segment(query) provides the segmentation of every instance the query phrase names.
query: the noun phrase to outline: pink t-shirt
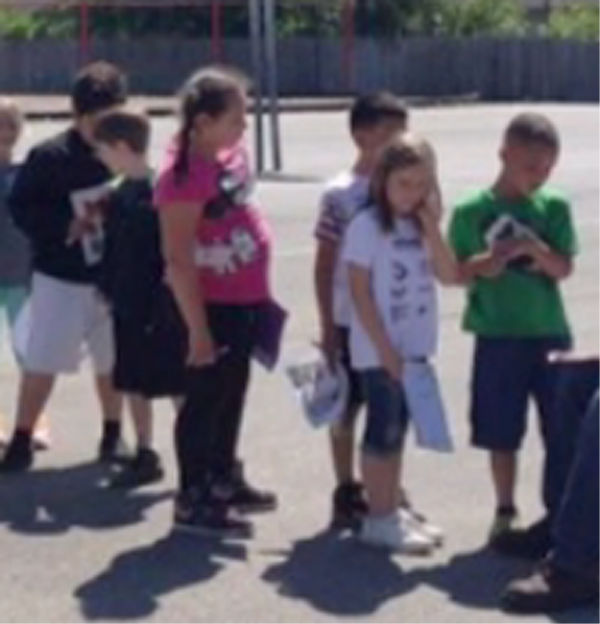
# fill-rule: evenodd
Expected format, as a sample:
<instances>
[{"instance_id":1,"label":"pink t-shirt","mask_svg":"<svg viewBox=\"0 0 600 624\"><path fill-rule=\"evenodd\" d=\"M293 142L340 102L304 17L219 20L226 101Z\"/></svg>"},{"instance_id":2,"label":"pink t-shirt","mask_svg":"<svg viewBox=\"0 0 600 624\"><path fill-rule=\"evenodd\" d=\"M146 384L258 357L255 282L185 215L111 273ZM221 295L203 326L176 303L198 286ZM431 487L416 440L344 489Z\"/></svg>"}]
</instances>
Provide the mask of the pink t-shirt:
<instances>
[{"instance_id":1,"label":"pink t-shirt","mask_svg":"<svg viewBox=\"0 0 600 624\"><path fill-rule=\"evenodd\" d=\"M203 218L199 223L196 235L195 259L205 299L209 302L231 304L254 304L270 299L269 273L271 252L271 235L266 221L250 202L254 185L245 148L241 146L220 154L216 162L209 161L198 155L190 160L188 175L178 182L174 170L177 148L170 149L167 161L160 174L155 193L155 202L159 209L168 209L168 204L200 204L204 205Z\"/></svg>"}]
</instances>

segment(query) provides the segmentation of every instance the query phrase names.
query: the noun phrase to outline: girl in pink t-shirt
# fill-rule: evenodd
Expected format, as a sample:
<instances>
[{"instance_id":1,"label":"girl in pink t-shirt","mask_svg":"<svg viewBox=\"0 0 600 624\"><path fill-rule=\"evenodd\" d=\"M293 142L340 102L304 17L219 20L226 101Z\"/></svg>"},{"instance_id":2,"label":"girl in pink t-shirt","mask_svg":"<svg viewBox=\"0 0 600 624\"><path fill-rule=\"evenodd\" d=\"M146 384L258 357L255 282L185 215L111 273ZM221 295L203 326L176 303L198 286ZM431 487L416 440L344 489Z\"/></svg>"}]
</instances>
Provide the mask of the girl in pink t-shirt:
<instances>
[{"instance_id":1,"label":"girl in pink t-shirt","mask_svg":"<svg viewBox=\"0 0 600 624\"><path fill-rule=\"evenodd\" d=\"M271 494L257 491L246 483L236 452L250 376L251 356L257 344L261 323L270 300L269 271L271 252L270 232L263 218L251 202L253 182L242 140L246 127L246 83L242 77L223 69L209 68L194 75L183 88L181 104L182 127L168 155L157 184L156 203L160 211L163 242L169 277L189 333L189 370L186 397L176 425L176 446L180 475L180 489L176 504L175 522L178 527L193 532L248 536L253 528L237 512L267 511L276 508L276 498Z\"/></svg>"}]
</instances>

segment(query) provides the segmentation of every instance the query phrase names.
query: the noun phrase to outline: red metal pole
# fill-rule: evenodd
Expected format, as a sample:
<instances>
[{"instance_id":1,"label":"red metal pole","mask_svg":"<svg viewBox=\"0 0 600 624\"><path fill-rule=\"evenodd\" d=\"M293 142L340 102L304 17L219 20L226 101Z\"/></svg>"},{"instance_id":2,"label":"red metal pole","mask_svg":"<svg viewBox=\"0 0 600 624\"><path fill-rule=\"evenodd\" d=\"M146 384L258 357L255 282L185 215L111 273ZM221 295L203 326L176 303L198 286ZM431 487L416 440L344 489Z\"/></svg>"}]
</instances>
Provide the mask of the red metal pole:
<instances>
[{"instance_id":1,"label":"red metal pole","mask_svg":"<svg viewBox=\"0 0 600 624\"><path fill-rule=\"evenodd\" d=\"M343 46L342 61L343 76L346 89L351 92L354 82L355 56L355 0L347 0L343 6L342 25Z\"/></svg>"},{"instance_id":2,"label":"red metal pole","mask_svg":"<svg viewBox=\"0 0 600 624\"><path fill-rule=\"evenodd\" d=\"M90 13L88 2L87 0L82 0L80 3L79 19L80 23L80 48L79 52L80 56L80 64L83 65L89 61L90 56L90 52L89 11Z\"/></svg>"},{"instance_id":3,"label":"red metal pole","mask_svg":"<svg viewBox=\"0 0 600 624\"><path fill-rule=\"evenodd\" d=\"M223 45L222 22L222 8L220 0L213 0L211 4L211 21L212 25L211 29L212 35L212 53L213 61L220 62L223 60Z\"/></svg>"}]
</instances>

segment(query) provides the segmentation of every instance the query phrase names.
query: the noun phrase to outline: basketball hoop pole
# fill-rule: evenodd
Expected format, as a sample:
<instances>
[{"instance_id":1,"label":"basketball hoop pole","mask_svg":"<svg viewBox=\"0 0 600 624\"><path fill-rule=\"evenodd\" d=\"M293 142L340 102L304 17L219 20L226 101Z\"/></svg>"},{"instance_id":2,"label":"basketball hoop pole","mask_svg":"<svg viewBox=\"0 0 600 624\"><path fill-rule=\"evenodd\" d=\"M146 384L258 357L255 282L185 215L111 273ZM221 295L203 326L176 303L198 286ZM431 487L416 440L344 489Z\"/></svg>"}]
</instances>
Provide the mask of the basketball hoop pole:
<instances>
[{"instance_id":1,"label":"basketball hoop pole","mask_svg":"<svg viewBox=\"0 0 600 624\"><path fill-rule=\"evenodd\" d=\"M84 65L89 61L90 55L90 29L89 18L90 8L87 0L81 0L79 8L80 34L80 50L79 48L80 65Z\"/></svg>"},{"instance_id":2,"label":"basketball hoop pole","mask_svg":"<svg viewBox=\"0 0 600 624\"><path fill-rule=\"evenodd\" d=\"M271 151L273 170L277 172L282 171L282 160L281 137L279 119L278 76L276 15L275 0L265 0L265 27L264 31L265 41L266 64L270 127Z\"/></svg>"},{"instance_id":3,"label":"basketball hoop pole","mask_svg":"<svg viewBox=\"0 0 600 624\"><path fill-rule=\"evenodd\" d=\"M265 172L264 135L263 112L263 72L262 49L262 19L261 0L249 0L250 6L250 27L251 47L253 74L254 107L255 125L255 147L256 169L259 175Z\"/></svg>"},{"instance_id":4,"label":"basketball hoop pole","mask_svg":"<svg viewBox=\"0 0 600 624\"><path fill-rule=\"evenodd\" d=\"M211 29L212 35L211 48L212 57L214 62L221 62L223 58L223 42L222 19L222 13L220 0L212 0L211 5Z\"/></svg>"}]
</instances>

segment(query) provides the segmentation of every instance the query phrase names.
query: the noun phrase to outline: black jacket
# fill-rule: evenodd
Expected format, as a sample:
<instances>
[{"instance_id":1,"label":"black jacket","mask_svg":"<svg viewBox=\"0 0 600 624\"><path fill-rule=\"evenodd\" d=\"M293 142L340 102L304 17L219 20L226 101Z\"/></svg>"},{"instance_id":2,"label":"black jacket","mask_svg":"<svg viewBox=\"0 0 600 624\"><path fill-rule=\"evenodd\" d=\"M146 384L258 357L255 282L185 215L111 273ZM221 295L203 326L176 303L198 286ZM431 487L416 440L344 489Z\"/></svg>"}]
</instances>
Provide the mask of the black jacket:
<instances>
[{"instance_id":1,"label":"black jacket","mask_svg":"<svg viewBox=\"0 0 600 624\"><path fill-rule=\"evenodd\" d=\"M126 180L113 190L107 202L106 235L106 250L99 276L99 287L111 305L115 315L122 319L133 321L142 325L150 322L163 294L164 284L164 263L162 258L158 217L152 206L152 181L148 180Z\"/></svg>"},{"instance_id":2,"label":"black jacket","mask_svg":"<svg viewBox=\"0 0 600 624\"><path fill-rule=\"evenodd\" d=\"M28 156L16 179L8 200L10 210L15 223L25 234L31 243L33 254L33 266L35 271L73 283L90 284L95 281L98 266L85 258L82 243L68 244L68 234L70 225L75 216L73 201L73 192L98 188L100 193L106 192L104 188L111 176L76 129L72 128L34 148Z\"/></svg>"}]
</instances>

